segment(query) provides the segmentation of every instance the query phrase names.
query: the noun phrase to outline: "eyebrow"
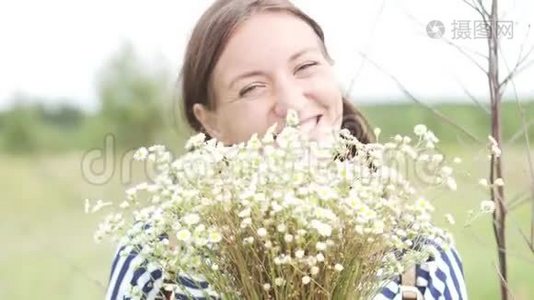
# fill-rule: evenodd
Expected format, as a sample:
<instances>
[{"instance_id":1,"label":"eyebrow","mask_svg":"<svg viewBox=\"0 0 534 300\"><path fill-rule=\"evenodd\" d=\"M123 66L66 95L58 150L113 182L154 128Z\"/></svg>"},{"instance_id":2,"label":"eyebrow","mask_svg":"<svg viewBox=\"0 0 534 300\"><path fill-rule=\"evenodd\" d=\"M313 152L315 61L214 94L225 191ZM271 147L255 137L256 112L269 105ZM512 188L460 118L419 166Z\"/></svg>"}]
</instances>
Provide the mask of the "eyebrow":
<instances>
[{"instance_id":1,"label":"eyebrow","mask_svg":"<svg viewBox=\"0 0 534 300\"><path fill-rule=\"evenodd\" d=\"M229 85L229 88L231 88L240 80L248 77L265 75L265 73L261 71L255 70L256 71L251 71L241 74L232 80ZM318 51L317 47L307 47L309 48L305 48L290 56L289 61L289 62L293 61L297 59L301 56L309 52L313 52Z\"/></svg>"},{"instance_id":2,"label":"eyebrow","mask_svg":"<svg viewBox=\"0 0 534 300\"><path fill-rule=\"evenodd\" d=\"M240 75L234 79L232 81L229 85L230 89L231 88L240 80L244 78L255 76L258 76L265 75L265 73L260 71L250 71Z\"/></svg>"},{"instance_id":3,"label":"eyebrow","mask_svg":"<svg viewBox=\"0 0 534 300\"><path fill-rule=\"evenodd\" d=\"M300 57L301 56L309 52L316 52L320 50L316 48L318 47L307 47L309 48L305 48L294 54L290 57L289 61L293 61Z\"/></svg>"}]
</instances>

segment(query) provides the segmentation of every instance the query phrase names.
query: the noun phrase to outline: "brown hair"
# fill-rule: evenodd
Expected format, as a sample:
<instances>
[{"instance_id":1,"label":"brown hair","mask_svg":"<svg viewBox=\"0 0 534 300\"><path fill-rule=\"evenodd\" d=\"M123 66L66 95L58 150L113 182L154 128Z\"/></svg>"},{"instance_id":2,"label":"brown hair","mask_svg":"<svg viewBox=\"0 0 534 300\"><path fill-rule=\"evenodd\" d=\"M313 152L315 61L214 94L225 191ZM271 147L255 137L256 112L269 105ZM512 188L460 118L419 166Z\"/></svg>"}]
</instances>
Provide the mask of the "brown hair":
<instances>
[{"instance_id":1,"label":"brown hair","mask_svg":"<svg viewBox=\"0 0 534 300\"><path fill-rule=\"evenodd\" d=\"M287 0L216 0L204 13L199 20L194 29L186 50L181 76L182 80L182 95L183 111L189 125L196 131L204 131L202 125L193 113L193 107L196 102L214 110L214 101L210 82L213 70L234 30L241 24L256 13L271 11L284 12L289 13L303 20L314 30L320 40L325 56L330 60L325 44L324 34L320 26L311 18ZM342 127L347 129L363 143L373 142L375 138L364 116L347 99L343 98L343 114Z\"/></svg>"}]
</instances>

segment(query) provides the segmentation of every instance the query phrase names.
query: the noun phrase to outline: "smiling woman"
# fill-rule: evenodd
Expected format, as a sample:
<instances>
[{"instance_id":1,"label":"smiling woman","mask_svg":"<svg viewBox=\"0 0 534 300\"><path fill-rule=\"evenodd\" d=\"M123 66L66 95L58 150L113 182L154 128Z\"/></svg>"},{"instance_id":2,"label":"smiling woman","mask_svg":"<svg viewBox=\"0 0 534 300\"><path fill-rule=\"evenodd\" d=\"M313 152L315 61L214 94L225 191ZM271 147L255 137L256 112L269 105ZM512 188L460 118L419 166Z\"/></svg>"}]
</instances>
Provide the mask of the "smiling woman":
<instances>
[{"instance_id":1,"label":"smiling woman","mask_svg":"<svg viewBox=\"0 0 534 300\"><path fill-rule=\"evenodd\" d=\"M282 123L289 107L298 111L303 124L302 129L313 138L322 140L334 130L341 127L342 117L342 95L334 76L334 72L320 40L311 28L304 21L286 13L266 12L254 16L235 31L225 47L213 71L212 86L214 96L210 107L197 103L192 107L195 115L209 135L230 144L246 140L255 132L262 133L275 122Z\"/></svg>"},{"instance_id":2,"label":"smiling woman","mask_svg":"<svg viewBox=\"0 0 534 300\"><path fill-rule=\"evenodd\" d=\"M347 128L362 141L368 142L374 139L364 118L342 95L332 67L332 60L327 53L322 30L315 21L287 1L216 1L202 16L194 30L185 55L182 77L183 104L188 123L194 128L229 144L244 141L253 133L262 133L276 121L282 127L283 118L289 107L298 111L302 121L317 121L304 126L312 138L323 139L334 129Z\"/></svg>"},{"instance_id":3,"label":"smiling woman","mask_svg":"<svg viewBox=\"0 0 534 300\"><path fill-rule=\"evenodd\" d=\"M322 143L333 138L333 133L342 128L346 128L364 144L375 140L365 119L348 100L344 99L332 67L333 60L329 56L325 45L323 32L316 22L289 2L282 0L218 0L208 9L197 23L187 48L182 73L182 94L184 111L190 126L197 131L202 132L227 144L233 144L245 141L255 133L262 134L276 122L281 130L288 110L296 111L301 121L300 131L310 138ZM414 269L412 276L403 279L412 279L412 296L423 295L428 299L461 299L466 297L460 259L454 248L446 251L437 248L435 254L429 262ZM107 299L129 299L132 286L142 292L143 299L155 299L161 295L162 272L133 251L124 255L117 255L113 263ZM203 292L209 289L207 282L181 277L177 278L188 290L176 295L177 299L202 298ZM400 279L387 285L377 299L398 299L411 295L402 291Z\"/></svg>"}]
</instances>

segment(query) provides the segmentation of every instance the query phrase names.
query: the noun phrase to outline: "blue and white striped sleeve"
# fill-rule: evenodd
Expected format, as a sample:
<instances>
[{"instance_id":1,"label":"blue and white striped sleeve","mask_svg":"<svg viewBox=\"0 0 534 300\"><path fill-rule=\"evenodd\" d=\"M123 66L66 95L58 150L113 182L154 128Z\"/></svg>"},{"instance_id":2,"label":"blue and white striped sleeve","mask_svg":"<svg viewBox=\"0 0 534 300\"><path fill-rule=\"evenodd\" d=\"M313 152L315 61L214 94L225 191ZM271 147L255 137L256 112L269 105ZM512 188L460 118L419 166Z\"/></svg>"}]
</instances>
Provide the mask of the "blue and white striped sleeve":
<instances>
[{"instance_id":1,"label":"blue and white striped sleeve","mask_svg":"<svg viewBox=\"0 0 534 300\"><path fill-rule=\"evenodd\" d=\"M468 299L461 260L457 250L452 246L447 249L444 249L434 243L430 243L431 258L426 262L416 266L416 287L425 300L464 300ZM401 292L400 279L396 279L386 284L382 289L379 295L373 298L373 300L401 300L402 296Z\"/></svg>"},{"instance_id":2,"label":"blue and white striped sleeve","mask_svg":"<svg viewBox=\"0 0 534 300\"><path fill-rule=\"evenodd\" d=\"M447 250L435 245L430 248L433 253L433 260L430 260L416 268L416 285L422 293L426 299L468 299L465 282L462 264L458 251L451 245Z\"/></svg>"},{"instance_id":3,"label":"blue and white striped sleeve","mask_svg":"<svg viewBox=\"0 0 534 300\"><path fill-rule=\"evenodd\" d=\"M161 292L163 285L163 277L162 270L155 263L147 261L146 259L139 255L137 250L130 250L121 245L118 250L113 260L107 293L105 299L108 300L127 300L134 299L153 300L164 299ZM211 289L206 281L200 278L189 276L178 276L176 280L177 284L174 291L175 299L203 300L208 299L218 299L217 294Z\"/></svg>"},{"instance_id":4,"label":"blue and white striped sleeve","mask_svg":"<svg viewBox=\"0 0 534 300\"><path fill-rule=\"evenodd\" d=\"M148 300L155 300L159 295L163 282L162 270L154 264L149 262L139 255L137 251L127 249L122 245L117 251L113 260L108 287L105 300L122 300L134 298L134 294L142 295L142 298Z\"/></svg>"}]
</instances>

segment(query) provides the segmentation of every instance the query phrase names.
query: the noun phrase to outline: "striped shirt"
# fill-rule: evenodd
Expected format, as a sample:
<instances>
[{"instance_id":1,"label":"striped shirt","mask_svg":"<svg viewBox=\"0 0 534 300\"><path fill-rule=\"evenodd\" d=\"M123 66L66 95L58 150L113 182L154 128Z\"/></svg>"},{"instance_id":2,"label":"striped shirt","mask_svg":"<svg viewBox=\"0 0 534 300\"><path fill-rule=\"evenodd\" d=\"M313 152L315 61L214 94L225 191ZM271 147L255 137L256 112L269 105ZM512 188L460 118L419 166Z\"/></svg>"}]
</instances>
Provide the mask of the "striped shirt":
<instances>
[{"instance_id":1,"label":"striped shirt","mask_svg":"<svg viewBox=\"0 0 534 300\"><path fill-rule=\"evenodd\" d=\"M106 300L125 300L135 298L140 298L146 300L153 300L164 299L161 292L163 285L163 275L161 269L155 264L143 259L134 249L128 253L120 254L124 247L119 247L112 264L110 279L106 295ZM446 300L467 299L467 295L461 260L457 251L453 246L445 250L434 244L431 244L431 258L426 262L416 266L416 287L424 299L442 299ZM175 299L193 299L197 300L208 299L217 299L216 295L210 288L207 282L201 279L193 277L179 276L177 279L181 287L175 291ZM402 300L400 279L396 278L384 286L381 291L373 300ZM132 293L137 293L138 297L132 297Z\"/></svg>"}]
</instances>

